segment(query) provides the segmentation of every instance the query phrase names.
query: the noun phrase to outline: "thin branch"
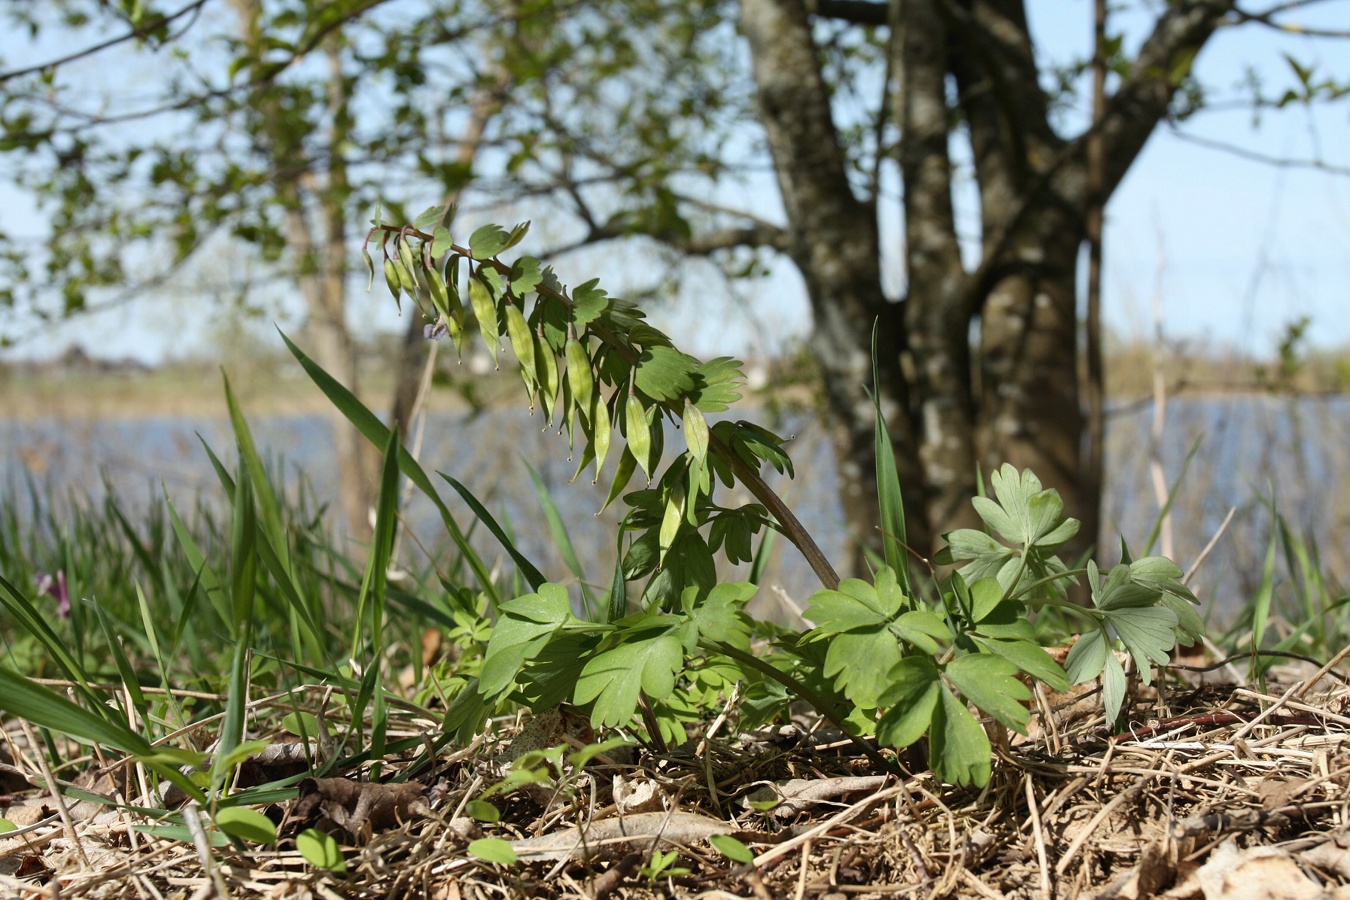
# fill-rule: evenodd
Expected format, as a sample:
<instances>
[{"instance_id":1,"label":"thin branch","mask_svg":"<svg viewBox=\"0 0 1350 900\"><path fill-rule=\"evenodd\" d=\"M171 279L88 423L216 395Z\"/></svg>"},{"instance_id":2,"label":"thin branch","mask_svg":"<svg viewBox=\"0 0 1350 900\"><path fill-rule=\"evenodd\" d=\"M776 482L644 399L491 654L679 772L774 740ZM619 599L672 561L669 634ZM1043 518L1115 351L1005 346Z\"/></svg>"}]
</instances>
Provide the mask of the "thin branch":
<instances>
[{"instance_id":1,"label":"thin branch","mask_svg":"<svg viewBox=\"0 0 1350 900\"><path fill-rule=\"evenodd\" d=\"M1245 159L1278 168L1308 169L1342 177L1350 177L1350 166L1335 165L1318 159L1293 159L1269 155L1224 142L1187 133L1175 126L1171 126L1171 132L1175 137L1206 148L1217 150Z\"/></svg>"},{"instance_id":2,"label":"thin branch","mask_svg":"<svg viewBox=\"0 0 1350 900\"><path fill-rule=\"evenodd\" d=\"M1310 37L1322 37L1338 39L1345 39L1350 38L1350 29L1333 29L1311 28L1277 21L1272 18L1273 14L1257 14L1247 13L1241 10L1235 10L1233 24L1237 25L1250 23L1259 24L1282 33Z\"/></svg>"},{"instance_id":3,"label":"thin branch","mask_svg":"<svg viewBox=\"0 0 1350 900\"><path fill-rule=\"evenodd\" d=\"M822 17L838 19L859 25L888 26L888 7L886 3L869 2L871 0L808 0L806 7L809 14Z\"/></svg>"},{"instance_id":4,"label":"thin branch","mask_svg":"<svg viewBox=\"0 0 1350 900\"><path fill-rule=\"evenodd\" d=\"M175 12L166 16L156 17L122 35L53 60L8 72L0 73L0 83L31 74L59 67L95 54L127 41L140 38L190 13L197 11L210 0L194 0Z\"/></svg>"}]
</instances>

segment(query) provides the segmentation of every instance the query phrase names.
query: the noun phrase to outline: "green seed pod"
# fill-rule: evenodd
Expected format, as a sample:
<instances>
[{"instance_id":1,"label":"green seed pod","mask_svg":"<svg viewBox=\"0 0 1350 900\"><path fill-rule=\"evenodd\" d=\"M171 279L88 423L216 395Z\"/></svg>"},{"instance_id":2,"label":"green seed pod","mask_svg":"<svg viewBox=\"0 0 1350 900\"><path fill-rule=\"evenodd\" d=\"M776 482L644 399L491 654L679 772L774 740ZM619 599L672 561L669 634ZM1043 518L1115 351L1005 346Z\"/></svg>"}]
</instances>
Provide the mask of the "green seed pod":
<instances>
[{"instance_id":1,"label":"green seed pod","mask_svg":"<svg viewBox=\"0 0 1350 900\"><path fill-rule=\"evenodd\" d=\"M703 413L692 403L686 399L683 420L687 445L696 462L701 464L707 455L709 444L709 429Z\"/></svg>"},{"instance_id":2,"label":"green seed pod","mask_svg":"<svg viewBox=\"0 0 1350 900\"><path fill-rule=\"evenodd\" d=\"M471 304L485 341L495 366L497 362L498 353L499 325L495 303L487 286L477 278L469 278L469 289Z\"/></svg>"},{"instance_id":3,"label":"green seed pod","mask_svg":"<svg viewBox=\"0 0 1350 900\"><path fill-rule=\"evenodd\" d=\"M399 307L401 312L401 280L398 273L396 265L392 259L386 257L383 265L387 286Z\"/></svg>"},{"instance_id":4,"label":"green seed pod","mask_svg":"<svg viewBox=\"0 0 1350 900\"><path fill-rule=\"evenodd\" d=\"M396 244L399 260L413 279L414 285L417 284L415 274L419 267L416 260L409 243L405 237L400 236L397 240Z\"/></svg>"},{"instance_id":5,"label":"green seed pod","mask_svg":"<svg viewBox=\"0 0 1350 900\"><path fill-rule=\"evenodd\" d=\"M554 403L560 389L560 376L557 358L552 348L540 337L536 336L537 345L535 358L541 397L547 424L552 422Z\"/></svg>"},{"instance_id":6,"label":"green seed pod","mask_svg":"<svg viewBox=\"0 0 1350 900\"><path fill-rule=\"evenodd\" d=\"M686 489L682 480L677 480L671 486L666 499L666 505L658 535L658 545L660 553L660 563L663 564L665 553L669 550L678 534L684 517L686 497Z\"/></svg>"},{"instance_id":7,"label":"green seed pod","mask_svg":"<svg viewBox=\"0 0 1350 900\"><path fill-rule=\"evenodd\" d=\"M431 266L426 271L426 277L429 293L436 308L446 320L453 318L450 306L449 293L445 282L436 266Z\"/></svg>"},{"instance_id":8,"label":"green seed pod","mask_svg":"<svg viewBox=\"0 0 1350 900\"><path fill-rule=\"evenodd\" d=\"M369 272L368 285L366 291L368 294L373 286L373 281L375 273L375 268L373 258L367 246L364 242L361 249L362 258Z\"/></svg>"},{"instance_id":9,"label":"green seed pod","mask_svg":"<svg viewBox=\"0 0 1350 900\"><path fill-rule=\"evenodd\" d=\"M537 383L535 353L533 336L521 310L509 300L505 305L505 313L507 332L513 351L519 361L522 375L529 390L533 391L533 386Z\"/></svg>"},{"instance_id":10,"label":"green seed pod","mask_svg":"<svg viewBox=\"0 0 1350 900\"><path fill-rule=\"evenodd\" d=\"M583 414L589 416L594 389L594 380L590 365L590 358L583 344L574 337L568 337L565 346L565 353L568 383L577 406Z\"/></svg>"},{"instance_id":11,"label":"green seed pod","mask_svg":"<svg viewBox=\"0 0 1350 900\"><path fill-rule=\"evenodd\" d=\"M651 476L651 434L642 402L633 392L627 396L624 413L624 425L626 432L628 446L650 484Z\"/></svg>"},{"instance_id":12,"label":"green seed pod","mask_svg":"<svg viewBox=\"0 0 1350 900\"><path fill-rule=\"evenodd\" d=\"M415 298L417 293L418 287L415 279L411 271L401 260L395 260L394 263L400 285L405 293L411 297Z\"/></svg>"},{"instance_id":13,"label":"green seed pod","mask_svg":"<svg viewBox=\"0 0 1350 900\"><path fill-rule=\"evenodd\" d=\"M637 462L629 447L625 447L619 461L614 478L604 504L597 515L604 512L622 493L629 482L637 467Z\"/></svg>"},{"instance_id":14,"label":"green seed pod","mask_svg":"<svg viewBox=\"0 0 1350 900\"><path fill-rule=\"evenodd\" d=\"M603 396L597 392L593 402L593 412L591 416L592 428L591 439L596 461L596 476L592 483L597 483L611 444L611 419L608 409L608 405Z\"/></svg>"}]
</instances>

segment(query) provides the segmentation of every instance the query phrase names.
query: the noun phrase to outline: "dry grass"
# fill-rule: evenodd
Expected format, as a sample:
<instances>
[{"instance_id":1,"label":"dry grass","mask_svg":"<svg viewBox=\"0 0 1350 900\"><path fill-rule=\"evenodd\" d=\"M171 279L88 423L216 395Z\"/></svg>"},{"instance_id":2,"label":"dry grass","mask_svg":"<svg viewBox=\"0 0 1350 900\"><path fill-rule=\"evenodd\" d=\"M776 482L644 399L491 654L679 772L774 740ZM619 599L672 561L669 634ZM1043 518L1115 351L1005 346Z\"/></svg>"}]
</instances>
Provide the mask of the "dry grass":
<instances>
[{"instance_id":1,"label":"dry grass","mask_svg":"<svg viewBox=\"0 0 1350 900\"><path fill-rule=\"evenodd\" d=\"M516 724L500 722L466 748L439 751L421 771L411 772L412 757L387 759L377 785L364 782L369 770L353 764L308 779L302 753L282 739L240 771L246 785L282 780L290 789L265 811L282 835L275 847L207 846L214 829L204 813L197 816L196 841L153 833L151 818L129 807L172 805L143 795L144 775L136 767L65 748L64 765L48 773L36 734L22 722L7 722L7 763L0 773L9 819L26 827L0 838L0 893L22 898L333 897L760 897L1331 897L1350 893L1350 688L1320 672L1284 672L1285 686L1183 685L1136 697L1129 729L1112 735L1098 717L1040 716L1036 739L1005 744L991 785L981 792L947 787L920 771L903 781L870 771L847 744L802 724L754 735L733 735L724 719L691 744L662 755L643 749L631 763L604 756L545 784L494 797L502 819L490 825L465 816L466 805L499 779L523 744L591 737L584 725L558 730L556 715L508 745ZM332 874L309 866L295 849L294 835L313 826L338 836L349 872ZM484 862L466 852L469 842L484 835L510 840L521 862L510 866ZM441 735L436 720L404 710L396 737L415 737L428 747ZM712 834L730 834L756 851L753 864L737 864L708 846ZM683 874L657 879L645 872L655 849L676 850ZM254 704L255 722L279 721L286 708L275 698ZM94 794L132 799L121 808L80 801ZM314 747L319 759L337 754L332 747ZM749 802L776 798L772 810Z\"/></svg>"}]
</instances>

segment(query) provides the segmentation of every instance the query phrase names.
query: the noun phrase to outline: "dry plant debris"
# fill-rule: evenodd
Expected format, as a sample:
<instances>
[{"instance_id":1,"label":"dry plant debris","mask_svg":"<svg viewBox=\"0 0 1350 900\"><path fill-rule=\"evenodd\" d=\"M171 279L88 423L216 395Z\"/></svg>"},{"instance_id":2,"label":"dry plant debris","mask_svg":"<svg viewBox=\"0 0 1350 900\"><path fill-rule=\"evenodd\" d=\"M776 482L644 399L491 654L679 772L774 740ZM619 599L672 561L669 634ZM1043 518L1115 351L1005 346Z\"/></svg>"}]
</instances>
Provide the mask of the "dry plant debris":
<instances>
[{"instance_id":1,"label":"dry plant debris","mask_svg":"<svg viewBox=\"0 0 1350 900\"><path fill-rule=\"evenodd\" d=\"M509 770L514 723L499 723L496 733L411 772L411 759L386 758L374 783L367 767L334 768L318 777L295 773L295 761L316 749L278 742L244 770L254 784L279 779L278 801L261 809L279 828L274 847L229 842L202 811L191 829L168 830L136 807L154 807L139 769L57 744L70 757L52 772L30 727L9 721L0 765L3 817L21 827L0 837L0 896L7 898L374 898L414 896L448 900L511 897L1004 898L1072 897L1252 900L1350 897L1350 688L1305 679L1285 689L1209 686L1134 699L1132 728L1111 735L1100 719L1065 722L1043 714L1038 739L1002 748L991 785L979 792L946 787L921 770L903 781L871 772L849 744L795 727L739 736L735 741L708 738L665 755L642 751L631 764L603 754L580 769L566 765L549 782L491 796L500 820L465 814ZM296 849L296 835L309 827L335 835L345 857L345 874L315 868ZM488 836L507 842L519 861L509 866L470 854L470 843ZM709 844L727 834L754 852L752 861L738 863ZM437 725L406 713L400 731L435 741ZM560 730L572 748L582 742Z\"/></svg>"}]
</instances>

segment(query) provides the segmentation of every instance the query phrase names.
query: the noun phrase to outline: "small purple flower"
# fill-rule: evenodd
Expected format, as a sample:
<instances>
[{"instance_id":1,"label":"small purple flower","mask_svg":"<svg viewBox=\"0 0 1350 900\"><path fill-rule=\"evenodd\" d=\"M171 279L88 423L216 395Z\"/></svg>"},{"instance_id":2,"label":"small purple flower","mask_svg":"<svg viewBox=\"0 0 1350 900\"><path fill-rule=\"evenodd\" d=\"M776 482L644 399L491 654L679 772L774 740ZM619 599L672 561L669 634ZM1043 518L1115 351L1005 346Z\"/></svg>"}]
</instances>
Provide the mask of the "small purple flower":
<instances>
[{"instance_id":1,"label":"small purple flower","mask_svg":"<svg viewBox=\"0 0 1350 900\"><path fill-rule=\"evenodd\" d=\"M66 580L63 570L58 570L53 577L50 573L40 572L35 577L38 594L50 596L57 601L57 611L58 617L64 620L69 618L71 610L69 594Z\"/></svg>"},{"instance_id":2,"label":"small purple flower","mask_svg":"<svg viewBox=\"0 0 1350 900\"><path fill-rule=\"evenodd\" d=\"M443 319L438 319L436 323L432 324L428 324L424 326L424 338L427 340L439 340L448 333L448 327Z\"/></svg>"}]
</instances>

